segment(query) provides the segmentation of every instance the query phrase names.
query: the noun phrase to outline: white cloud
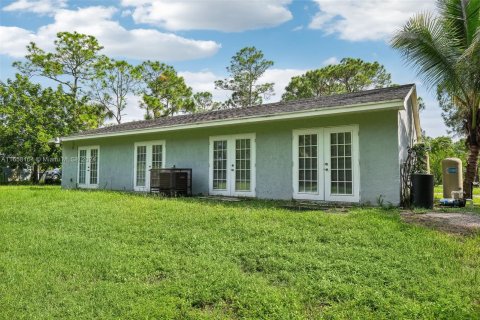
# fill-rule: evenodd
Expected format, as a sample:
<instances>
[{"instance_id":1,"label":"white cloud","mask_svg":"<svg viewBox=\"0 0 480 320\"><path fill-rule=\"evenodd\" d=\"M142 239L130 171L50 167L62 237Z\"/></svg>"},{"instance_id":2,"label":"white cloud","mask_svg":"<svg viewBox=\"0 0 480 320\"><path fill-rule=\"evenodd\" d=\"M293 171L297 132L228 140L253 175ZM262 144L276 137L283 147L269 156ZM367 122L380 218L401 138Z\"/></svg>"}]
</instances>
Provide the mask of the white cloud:
<instances>
[{"instance_id":1,"label":"white cloud","mask_svg":"<svg viewBox=\"0 0 480 320\"><path fill-rule=\"evenodd\" d=\"M270 98L269 102L273 102L280 101L281 97L284 92L286 87L290 81L291 78L305 73L308 70L294 69L268 69L260 79L259 82L262 83L274 82L274 89L275 95Z\"/></svg>"},{"instance_id":2,"label":"white cloud","mask_svg":"<svg viewBox=\"0 0 480 320\"><path fill-rule=\"evenodd\" d=\"M216 53L221 46L215 42L189 39L170 33L164 33L154 29L127 29L120 25L118 21L112 19L117 10L112 7L104 7L98 6L83 8L76 10L59 10L54 15L54 23L38 28L37 32L32 32L25 29L14 27L0 27L0 34L0 54L5 54L15 57L22 57L26 52L25 47L29 41L34 41L42 48L51 49L57 32L66 31L83 33L95 36L105 48L103 52L109 55L135 59L150 59L166 61L173 61L193 59L207 57Z\"/></svg>"},{"instance_id":3,"label":"white cloud","mask_svg":"<svg viewBox=\"0 0 480 320\"><path fill-rule=\"evenodd\" d=\"M228 99L230 93L228 91L215 89L214 81L224 78L219 75L215 75L213 72L209 71L192 72L188 71L183 71L178 74L183 77L185 81L188 86L192 87L194 93L198 92L207 91L212 93L214 101L224 101Z\"/></svg>"},{"instance_id":4,"label":"white cloud","mask_svg":"<svg viewBox=\"0 0 480 320\"><path fill-rule=\"evenodd\" d=\"M132 11L129 9L125 10L124 9L121 13L121 17L127 17L132 15Z\"/></svg>"},{"instance_id":5,"label":"white cloud","mask_svg":"<svg viewBox=\"0 0 480 320\"><path fill-rule=\"evenodd\" d=\"M144 118L145 110L140 108L140 102L141 98L139 96L135 96L135 95L130 94L126 96L127 103L126 107L122 113L122 123L137 120L143 120ZM116 123L115 119L110 119L112 120L105 122L108 123Z\"/></svg>"},{"instance_id":6,"label":"white cloud","mask_svg":"<svg viewBox=\"0 0 480 320\"><path fill-rule=\"evenodd\" d=\"M321 63L324 65L334 65L339 63L339 61L337 57L333 56L333 57L328 58Z\"/></svg>"},{"instance_id":7,"label":"white cloud","mask_svg":"<svg viewBox=\"0 0 480 320\"><path fill-rule=\"evenodd\" d=\"M205 0L200 1L184 0L122 0L122 5L126 7L133 7L134 9L132 16L136 23L144 23L159 26L168 30L212 30L230 32L242 31L276 26L285 22L291 19L292 15L287 6L290 4L291 0L255 0L245 1Z\"/></svg>"},{"instance_id":8,"label":"white cloud","mask_svg":"<svg viewBox=\"0 0 480 320\"><path fill-rule=\"evenodd\" d=\"M67 0L17 0L2 8L3 11L17 11L32 12L38 14L50 14L58 10L67 6Z\"/></svg>"},{"instance_id":9,"label":"white cloud","mask_svg":"<svg viewBox=\"0 0 480 320\"><path fill-rule=\"evenodd\" d=\"M426 103L426 109L420 113L420 120L422 129L425 130L427 136L434 137L442 136L447 134L447 128L444 123L443 119L441 115L442 112L440 107L438 106L438 102L434 101L431 103Z\"/></svg>"},{"instance_id":10,"label":"white cloud","mask_svg":"<svg viewBox=\"0 0 480 320\"><path fill-rule=\"evenodd\" d=\"M36 41L35 36L29 31L21 28L15 27L10 27L0 26L0 54L7 54L13 57L20 57L24 55L26 51L25 46L31 41Z\"/></svg>"},{"instance_id":11,"label":"white cloud","mask_svg":"<svg viewBox=\"0 0 480 320\"><path fill-rule=\"evenodd\" d=\"M188 85L192 87L195 92L206 91L214 91L214 81L220 79L221 77L214 74L213 72L209 71L192 72L188 71L182 71L177 74L183 77Z\"/></svg>"},{"instance_id":12,"label":"white cloud","mask_svg":"<svg viewBox=\"0 0 480 320\"><path fill-rule=\"evenodd\" d=\"M413 15L418 12L431 11L435 9L435 0L410 1L398 0L344 0L340 1L324 0L314 0L319 7L319 11L312 20L309 27L313 29L321 29L327 34L338 34L341 39L352 41L372 40L387 39Z\"/></svg>"}]
</instances>

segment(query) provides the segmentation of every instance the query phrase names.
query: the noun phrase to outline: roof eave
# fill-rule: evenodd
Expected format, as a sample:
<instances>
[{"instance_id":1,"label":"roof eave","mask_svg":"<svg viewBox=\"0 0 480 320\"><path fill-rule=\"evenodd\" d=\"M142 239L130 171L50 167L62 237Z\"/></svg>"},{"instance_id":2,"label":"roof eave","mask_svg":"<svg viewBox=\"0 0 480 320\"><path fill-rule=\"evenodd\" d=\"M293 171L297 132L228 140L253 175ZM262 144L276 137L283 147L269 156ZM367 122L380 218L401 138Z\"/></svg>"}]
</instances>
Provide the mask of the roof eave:
<instances>
[{"instance_id":1,"label":"roof eave","mask_svg":"<svg viewBox=\"0 0 480 320\"><path fill-rule=\"evenodd\" d=\"M107 133L92 134L72 136L62 137L60 141L72 141L123 136L172 131L221 126L248 123L302 118L314 116L324 116L348 113L353 113L374 111L387 110L399 110L404 109L404 99L394 99L396 100L383 101L372 103L368 103L313 109L304 111L286 112L267 115L244 117L231 119L207 121L187 124L183 124L168 126L129 130Z\"/></svg>"}]
</instances>

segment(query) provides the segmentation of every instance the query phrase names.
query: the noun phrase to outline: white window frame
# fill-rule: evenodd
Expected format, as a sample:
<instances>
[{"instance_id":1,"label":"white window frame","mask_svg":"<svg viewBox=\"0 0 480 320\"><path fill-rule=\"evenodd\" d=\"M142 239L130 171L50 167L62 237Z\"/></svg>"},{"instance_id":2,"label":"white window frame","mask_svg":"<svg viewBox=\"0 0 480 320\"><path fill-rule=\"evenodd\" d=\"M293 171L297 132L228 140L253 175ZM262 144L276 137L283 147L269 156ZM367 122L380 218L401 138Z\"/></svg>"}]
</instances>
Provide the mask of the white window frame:
<instances>
[{"instance_id":1,"label":"white window frame","mask_svg":"<svg viewBox=\"0 0 480 320\"><path fill-rule=\"evenodd\" d=\"M149 191L150 187L150 174L149 170L151 169L152 155L152 145L162 145L162 168L165 168L166 154L166 144L165 140L149 140L151 141L135 142L134 145L134 150L133 181L134 191L145 192ZM136 186L137 178L137 146L146 146L146 169L145 182L145 186Z\"/></svg>"},{"instance_id":2,"label":"white window frame","mask_svg":"<svg viewBox=\"0 0 480 320\"><path fill-rule=\"evenodd\" d=\"M301 200L333 201L342 202L360 202L360 193L359 138L359 125L353 125L301 129L294 129L292 132L293 139L292 148L292 156L293 198ZM330 161L330 133L339 132L348 132L352 132L352 174L353 182L352 186L353 190L352 195L331 195L330 177L326 172L331 170L329 165ZM317 170L318 168L317 192L299 192L298 188L299 182L299 163L298 159L299 135L317 134Z\"/></svg>"},{"instance_id":3,"label":"white window frame","mask_svg":"<svg viewBox=\"0 0 480 320\"><path fill-rule=\"evenodd\" d=\"M91 146L82 146L78 147L77 153L78 155L77 160L78 158L77 165L77 186L80 188L90 189L94 189L98 188L100 180L100 146L98 145L95 145ZM85 169L85 182L84 184L80 184L79 177L80 179L80 151L83 150L87 150L86 155L87 159L90 159L91 155L91 150L93 149L97 149L97 183L95 184L90 184L90 176L89 174L90 170ZM91 165L88 163L86 163L86 167L87 166Z\"/></svg>"},{"instance_id":4,"label":"white window frame","mask_svg":"<svg viewBox=\"0 0 480 320\"><path fill-rule=\"evenodd\" d=\"M242 197L256 197L256 133L248 133L246 134L236 134L232 135L210 136L209 139L209 194L216 195ZM235 139L250 139L251 143L250 148L250 155L251 159L250 166L250 191L235 191L235 172L236 168L233 165L233 174L231 170L233 164L235 165ZM213 142L219 140L227 140L227 190L213 190Z\"/></svg>"}]
</instances>

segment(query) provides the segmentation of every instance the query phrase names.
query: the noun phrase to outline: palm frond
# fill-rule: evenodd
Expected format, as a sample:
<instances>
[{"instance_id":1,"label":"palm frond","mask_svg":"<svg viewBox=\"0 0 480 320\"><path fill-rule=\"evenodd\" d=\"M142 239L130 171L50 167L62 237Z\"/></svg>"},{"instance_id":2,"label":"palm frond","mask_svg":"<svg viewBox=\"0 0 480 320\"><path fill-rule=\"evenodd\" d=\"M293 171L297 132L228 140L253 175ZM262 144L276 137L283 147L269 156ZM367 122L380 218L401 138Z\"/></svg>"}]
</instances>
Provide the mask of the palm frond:
<instances>
[{"instance_id":1,"label":"palm frond","mask_svg":"<svg viewBox=\"0 0 480 320\"><path fill-rule=\"evenodd\" d=\"M457 40L458 48L463 51L469 47L473 40L476 32L480 25L480 0L439 0L437 3L442 21L445 25L445 29L449 34L450 37Z\"/></svg>"},{"instance_id":2,"label":"palm frond","mask_svg":"<svg viewBox=\"0 0 480 320\"><path fill-rule=\"evenodd\" d=\"M480 28L478 28L470 45L461 56L459 62L458 67L462 66L461 74L464 79L464 85L467 89L470 94L470 99L472 100L472 104L477 105L477 108L480 108Z\"/></svg>"},{"instance_id":3,"label":"palm frond","mask_svg":"<svg viewBox=\"0 0 480 320\"><path fill-rule=\"evenodd\" d=\"M419 14L411 18L402 29L395 34L391 41L392 47L400 51L404 58L407 64L412 66L417 70L418 74L431 88L435 88L439 85L457 87L460 85L458 76L455 66L457 60L460 55L458 50L455 50L456 45L456 40L448 36L442 21L430 14L426 13L424 14Z\"/></svg>"},{"instance_id":4,"label":"palm frond","mask_svg":"<svg viewBox=\"0 0 480 320\"><path fill-rule=\"evenodd\" d=\"M478 27L474 35L470 45L463 53L460 58L460 59L464 60L469 59L476 57L480 57L480 27Z\"/></svg>"}]
</instances>

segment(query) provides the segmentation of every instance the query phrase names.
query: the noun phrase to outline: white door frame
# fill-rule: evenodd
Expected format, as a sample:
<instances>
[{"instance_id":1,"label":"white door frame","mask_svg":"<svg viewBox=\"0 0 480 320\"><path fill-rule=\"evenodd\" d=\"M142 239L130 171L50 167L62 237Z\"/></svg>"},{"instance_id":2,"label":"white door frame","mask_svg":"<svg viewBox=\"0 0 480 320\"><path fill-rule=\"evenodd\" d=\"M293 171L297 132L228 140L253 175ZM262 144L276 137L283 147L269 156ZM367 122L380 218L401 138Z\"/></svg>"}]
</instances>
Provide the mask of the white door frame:
<instances>
[{"instance_id":1,"label":"white door frame","mask_svg":"<svg viewBox=\"0 0 480 320\"><path fill-rule=\"evenodd\" d=\"M293 198L298 199L335 201L342 202L359 202L360 198L360 178L359 155L359 125L354 125L318 128L298 129L293 130L292 135L293 142L292 145L292 160L293 194ZM337 132L352 132L352 177L353 181L352 188L352 194L340 195L342 194L331 194L330 155L331 155L330 134ZM317 134L317 168L318 172L317 181L317 192L299 192L298 188L299 184L299 153L298 155L299 145L298 140L300 135L307 135L310 134Z\"/></svg>"},{"instance_id":2,"label":"white door frame","mask_svg":"<svg viewBox=\"0 0 480 320\"><path fill-rule=\"evenodd\" d=\"M256 197L256 133L249 133L247 134L240 134L216 136L210 136L209 141L209 193L212 195L235 196L240 197ZM250 139L250 191L239 191L235 190L235 181L236 169L235 162L236 158L235 141L238 139ZM218 141L221 140L227 140L227 188L223 190L214 190L213 185L213 149L214 141Z\"/></svg>"},{"instance_id":3,"label":"white door frame","mask_svg":"<svg viewBox=\"0 0 480 320\"><path fill-rule=\"evenodd\" d=\"M352 175L352 194L331 194L331 174L325 174L325 200L329 201L346 202L360 202L360 179L359 156L359 144L358 125L349 125L345 126L329 127L324 129L324 141L325 146L324 156L330 165L331 154L330 141L330 134L337 132L351 132L351 136L352 140L351 145ZM330 166L329 165L325 167L330 170Z\"/></svg>"},{"instance_id":4,"label":"white door frame","mask_svg":"<svg viewBox=\"0 0 480 320\"><path fill-rule=\"evenodd\" d=\"M297 129L293 130L293 141L292 145L293 165L293 195L295 199L312 200L324 200L324 165L323 156L324 150L323 128L316 128L312 129ZM317 136L317 192L300 192L298 188L299 184L299 146L298 137L301 135L308 135L311 134L316 134Z\"/></svg>"},{"instance_id":5,"label":"white door frame","mask_svg":"<svg viewBox=\"0 0 480 320\"><path fill-rule=\"evenodd\" d=\"M77 171L77 186L80 188L88 188L93 189L98 188L100 175L100 146L95 145L93 146L84 146L78 147L77 154L78 152ZM91 169L90 171L91 159L91 150L96 148L97 152L97 184L90 184L90 175ZM81 149L86 151L85 174L85 183L80 183L80 166L81 158L80 153Z\"/></svg>"},{"instance_id":6,"label":"white door frame","mask_svg":"<svg viewBox=\"0 0 480 320\"><path fill-rule=\"evenodd\" d=\"M150 187L150 171L152 164L152 145L162 145L162 168L166 167L165 166L166 156L166 145L165 140L153 140L155 141L134 142L134 153L133 180L134 190L144 192L149 191ZM136 186L137 180L137 146L146 146L146 159L145 186Z\"/></svg>"}]
</instances>

